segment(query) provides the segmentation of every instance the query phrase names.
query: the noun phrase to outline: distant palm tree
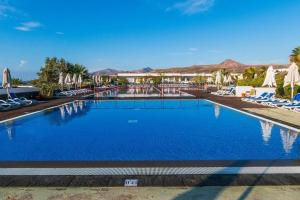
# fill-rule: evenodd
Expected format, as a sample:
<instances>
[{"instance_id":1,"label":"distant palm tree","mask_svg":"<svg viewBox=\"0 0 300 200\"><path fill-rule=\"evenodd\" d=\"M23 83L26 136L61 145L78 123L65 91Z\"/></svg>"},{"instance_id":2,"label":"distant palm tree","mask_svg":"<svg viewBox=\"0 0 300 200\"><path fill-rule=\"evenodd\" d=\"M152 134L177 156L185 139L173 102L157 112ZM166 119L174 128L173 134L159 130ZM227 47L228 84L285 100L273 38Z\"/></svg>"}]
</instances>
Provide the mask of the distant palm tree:
<instances>
[{"instance_id":1,"label":"distant palm tree","mask_svg":"<svg viewBox=\"0 0 300 200\"><path fill-rule=\"evenodd\" d=\"M290 58L291 62L296 62L299 66L300 62L300 47L296 47L298 48L293 49L292 54L291 53Z\"/></svg>"},{"instance_id":2,"label":"distant palm tree","mask_svg":"<svg viewBox=\"0 0 300 200\"><path fill-rule=\"evenodd\" d=\"M245 68L244 74L243 74L245 79L254 79L256 71L255 68L251 67L246 69Z\"/></svg>"}]
</instances>

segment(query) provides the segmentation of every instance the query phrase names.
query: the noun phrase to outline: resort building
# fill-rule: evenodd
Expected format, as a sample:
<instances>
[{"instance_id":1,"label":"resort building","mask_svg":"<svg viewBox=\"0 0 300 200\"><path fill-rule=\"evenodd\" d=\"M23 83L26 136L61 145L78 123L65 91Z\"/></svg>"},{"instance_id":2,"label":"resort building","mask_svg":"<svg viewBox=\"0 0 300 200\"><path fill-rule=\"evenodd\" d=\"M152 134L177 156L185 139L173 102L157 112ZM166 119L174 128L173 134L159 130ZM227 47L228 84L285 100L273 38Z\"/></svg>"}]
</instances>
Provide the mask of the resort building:
<instances>
[{"instance_id":1,"label":"resort building","mask_svg":"<svg viewBox=\"0 0 300 200\"><path fill-rule=\"evenodd\" d=\"M151 83L152 78L157 77L161 77L162 79L162 83L181 83L186 84L191 83L193 78L198 77L203 77L208 78L213 76L213 73L118 73L117 76L119 77L123 77L127 79L129 83L135 84L146 83ZM236 74L232 74L232 76L237 76L241 74L234 73Z\"/></svg>"}]
</instances>

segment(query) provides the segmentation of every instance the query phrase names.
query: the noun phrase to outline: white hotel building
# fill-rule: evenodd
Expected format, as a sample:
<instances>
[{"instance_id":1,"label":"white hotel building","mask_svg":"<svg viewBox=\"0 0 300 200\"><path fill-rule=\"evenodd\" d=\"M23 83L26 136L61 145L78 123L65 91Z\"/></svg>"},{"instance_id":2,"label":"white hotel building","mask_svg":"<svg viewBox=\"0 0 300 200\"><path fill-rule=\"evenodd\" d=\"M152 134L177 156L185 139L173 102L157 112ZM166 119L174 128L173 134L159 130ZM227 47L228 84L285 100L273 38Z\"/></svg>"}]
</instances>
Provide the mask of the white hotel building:
<instances>
[{"instance_id":1,"label":"white hotel building","mask_svg":"<svg viewBox=\"0 0 300 200\"><path fill-rule=\"evenodd\" d=\"M182 83L186 84L191 83L193 78L196 77L207 77L205 78L212 77L213 75L213 73L118 73L117 76L119 77L123 77L127 79L129 83L139 84L140 83L144 83L151 77L162 77L162 83ZM233 76L237 76L241 74L239 74L230 74Z\"/></svg>"},{"instance_id":2,"label":"white hotel building","mask_svg":"<svg viewBox=\"0 0 300 200\"><path fill-rule=\"evenodd\" d=\"M191 83L191 82L193 78L198 76L207 77L211 77L212 75L213 74L201 73L156 73L118 73L117 77L123 77L127 79L129 83L133 83L138 84L142 82L145 82L147 78L154 77L162 77L162 82L165 83Z\"/></svg>"}]
</instances>

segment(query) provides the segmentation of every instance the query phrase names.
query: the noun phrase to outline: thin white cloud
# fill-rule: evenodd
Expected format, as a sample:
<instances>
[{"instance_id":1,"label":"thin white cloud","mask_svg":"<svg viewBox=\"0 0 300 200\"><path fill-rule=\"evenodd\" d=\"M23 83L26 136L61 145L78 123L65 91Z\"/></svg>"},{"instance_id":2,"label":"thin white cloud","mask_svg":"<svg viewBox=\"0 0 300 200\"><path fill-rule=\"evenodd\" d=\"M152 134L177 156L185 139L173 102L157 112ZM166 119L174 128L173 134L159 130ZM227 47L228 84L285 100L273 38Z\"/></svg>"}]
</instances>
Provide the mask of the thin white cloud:
<instances>
[{"instance_id":1,"label":"thin white cloud","mask_svg":"<svg viewBox=\"0 0 300 200\"><path fill-rule=\"evenodd\" d=\"M188 51L194 52L198 51L198 48L192 47L188 49L190 50Z\"/></svg>"},{"instance_id":2,"label":"thin white cloud","mask_svg":"<svg viewBox=\"0 0 300 200\"><path fill-rule=\"evenodd\" d=\"M13 6L9 5L7 1L2 1L0 0L0 19L3 18L7 17L11 14L10 13L16 12L16 10Z\"/></svg>"},{"instance_id":3,"label":"thin white cloud","mask_svg":"<svg viewBox=\"0 0 300 200\"><path fill-rule=\"evenodd\" d=\"M25 32L32 31L32 30L42 26L42 24L38 22L34 21L30 21L28 22L23 23L19 26L15 27L16 30L23 31Z\"/></svg>"},{"instance_id":4,"label":"thin white cloud","mask_svg":"<svg viewBox=\"0 0 300 200\"><path fill-rule=\"evenodd\" d=\"M64 32L58 32L60 31L56 32L57 35L64 35Z\"/></svg>"},{"instance_id":5,"label":"thin white cloud","mask_svg":"<svg viewBox=\"0 0 300 200\"><path fill-rule=\"evenodd\" d=\"M181 12L186 15L190 15L206 11L214 5L214 0L186 0L179 2L167 8L166 11L170 11L177 10Z\"/></svg>"},{"instance_id":6,"label":"thin white cloud","mask_svg":"<svg viewBox=\"0 0 300 200\"><path fill-rule=\"evenodd\" d=\"M26 65L28 61L26 60L20 60L19 67L22 67Z\"/></svg>"}]
</instances>

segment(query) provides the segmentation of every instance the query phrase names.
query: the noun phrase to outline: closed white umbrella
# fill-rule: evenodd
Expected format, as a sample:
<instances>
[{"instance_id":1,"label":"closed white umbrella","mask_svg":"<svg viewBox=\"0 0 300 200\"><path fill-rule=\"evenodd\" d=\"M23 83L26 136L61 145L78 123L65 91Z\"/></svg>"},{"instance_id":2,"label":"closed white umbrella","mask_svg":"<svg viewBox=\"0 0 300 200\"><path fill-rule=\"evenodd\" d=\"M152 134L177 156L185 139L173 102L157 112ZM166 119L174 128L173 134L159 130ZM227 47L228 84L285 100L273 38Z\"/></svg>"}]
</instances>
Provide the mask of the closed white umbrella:
<instances>
[{"instance_id":1,"label":"closed white umbrella","mask_svg":"<svg viewBox=\"0 0 300 200\"><path fill-rule=\"evenodd\" d=\"M77 79L77 74L73 74L72 81L72 83L76 89Z\"/></svg>"},{"instance_id":2,"label":"closed white umbrella","mask_svg":"<svg viewBox=\"0 0 300 200\"><path fill-rule=\"evenodd\" d=\"M298 69L298 67L294 61L288 69L288 74L285 76L284 81L284 87L289 86L287 85L291 85L291 99L293 99L294 95L294 86L296 85L300 85L300 77Z\"/></svg>"},{"instance_id":3,"label":"closed white umbrella","mask_svg":"<svg viewBox=\"0 0 300 200\"><path fill-rule=\"evenodd\" d=\"M82 80L82 76L80 74L78 77L77 83L78 82L79 87L81 88Z\"/></svg>"},{"instance_id":4,"label":"closed white umbrella","mask_svg":"<svg viewBox=\"0 0 300 200\"><path fill-rule=\"evenodd\" d=\"M238 80L243 80L243 74L241 74L238 76Z\"/></svg>"},{"instance_id":5,"label":"closed white umbrella","mask_svg":"<svg viewBox=\"0 0 300 200\"><path fill-rule=\"evenodd\" d=\"M94 78L94 83L97 87L98 85L98 75L95 75Z\"/></svg>"},{"instance_id":6,"label":"closed white umbrella","mask_svg":"<svg viewBox=\"0 0 300 200\"><path fill-rule=\"evenodd\" d=\"M213 81L212 77L208 77L207 79L207 83L213 83Z\"/></svg>"},{"instance_id":7,"label":"closed white umbrella","mask_svg":"<svg viewBox=\"0 0 300 200\"><path fill-rule=\"evenodd\" d=\"M216 74L215 84L217 85L221 85L222 83L222 78L221 71L218 71Z\"/></svg>"},{"instance_id":8,"label":"closed white umbrella","mask_svg":"<svg viewBox=\"0 0 300 200\"><path fill-rule=\"evenodd\" d=\"M95 83L95 75L92 75L92 79L94 85Z\"/></svg>"},{"instance_id":9,"label":"closed white umbrella","mask_svg":"<svg viewBox=\"0 0 300 200\"><path fill-rule=\"evenodd\" d=\"M102 78L101 75L98 75L98 83L100 86L102 82Z\"/></svg>"},{"instance_id":10,"label":"closed white umbrella","mask_svg":"<svg viewBox=\"0 0 300 200\"><path fill-rule=\"evenodd\" d=\"M61 85L62 90L63 90L64 80L64 79L62 71L59 75L59 80L58 84Z\"/></svg>"},{"instance_id":11,"label":"closed white umbrella","mask_svg":"<svg viewBox=\"0 0 300 200\"><path fill-rule=\"evenodd\" d=\"M72 83L70 74L68 73L65 78L64 82L68 87L69 90L70 88L70 86Z\"/></svg>"},{"instance_id":12,"label":"closed white umbrella","mask_svg":"<svg viewBox=\"0 0 300 200\"><path fill-rule=\"evenodd\" d=\"M275 72L273 68L273 66L269 66L269 67L267 71L265 79L262 86L275 87L277 86L275 78Z\"/></svg>"},{"instance_id":13,"label":"closed white umbrella","mask_svg":"<svg viewBox=\"0 0 300 200\"><path fill-rule=\"evenodd\" d=\"M223 83L226 84L228 83L228 76L225 75L223 78Z\"/></svg>"},{"instance_id":14,"label":"closed white umbrella","mask_svg":"<svg viewBox=\"0 0 300 200\"><path fill-rule=\"evenodd\" d=\"M9 99L10 98L9 89L10 87L11 89L11 77L10 70L7 68L6 67L3 71L2 87L7 89L7 94Z\"/></svg>"},{"instance_id":15,"label":"closed white umbrella","mask_svg":"<svg viewBox=\"0 0 300 200\"><path fill-rule=\"evenodd\" d=\"M227 79L227 83L230 84L233 82L231 75L228 75Z\"/></svg>"}]
</instances>

